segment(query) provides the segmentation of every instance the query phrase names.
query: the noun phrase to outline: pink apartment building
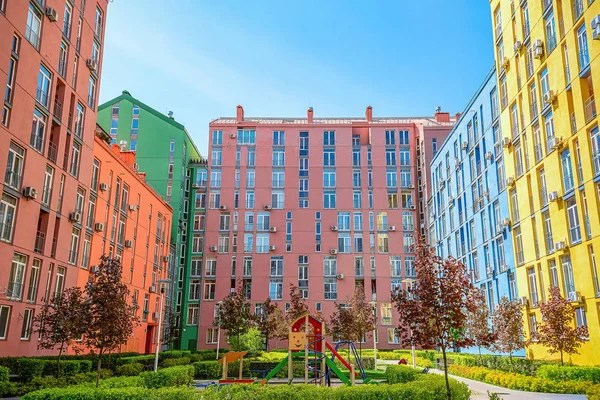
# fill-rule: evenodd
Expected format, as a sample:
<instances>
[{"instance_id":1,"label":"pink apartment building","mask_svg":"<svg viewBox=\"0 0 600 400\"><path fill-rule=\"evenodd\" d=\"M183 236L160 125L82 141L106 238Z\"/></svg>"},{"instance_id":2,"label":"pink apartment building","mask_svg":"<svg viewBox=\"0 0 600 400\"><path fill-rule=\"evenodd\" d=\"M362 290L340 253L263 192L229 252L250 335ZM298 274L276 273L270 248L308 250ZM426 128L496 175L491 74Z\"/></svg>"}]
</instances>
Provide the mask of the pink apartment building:
<instances>
[{"instance_id":1,"label":"pink apartment building","mask_svg":"<svg viewBox=\"0 0 600 400\"><path fill-rule=\"evenodd\" d=\"M209 178L208 209L204 246L205 262L198 344L202 348L215 348L217 341L217 330L213 325L214 309L240 282L257 313L267 297L280 303L283 310L288 307L290 284L298 286L313 311L320 311L328 321L336 302L343 303L359 285L376 307L378 324L377 335L378 347L385 348L398 346L393 328L398 324L391 302L391 290L410 283L415 274L411 249L415 235L420 235L428 184L421 180L429 159L456 122L448 113L437 112L433 117L401 118L373 118L372 107L367 107L365 118L316 118L311 107L306 118L245 118L243 108L238 105L236 118L220 118L210 122ZM370 337L366 345L373 345Z\"/></svg>"}]
</instances>

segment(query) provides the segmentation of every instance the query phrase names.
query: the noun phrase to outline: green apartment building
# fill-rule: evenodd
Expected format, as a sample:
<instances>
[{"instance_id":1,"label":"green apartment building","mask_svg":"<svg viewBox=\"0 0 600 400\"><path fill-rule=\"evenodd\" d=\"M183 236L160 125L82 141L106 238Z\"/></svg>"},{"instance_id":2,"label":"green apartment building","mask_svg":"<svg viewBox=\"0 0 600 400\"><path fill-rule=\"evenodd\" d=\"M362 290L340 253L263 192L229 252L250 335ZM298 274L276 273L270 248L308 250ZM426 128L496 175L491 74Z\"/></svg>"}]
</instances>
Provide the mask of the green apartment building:
<instances>
[{"instance_id":1,"label":"green apartment building","mask_svg":"<svg viewBox=\"0 0 600 400\"><path fill-rule=\"evenodd\" d=\"M167 293L175 315L175 329L170 335L176 348L187 349L195 349L197 345L199 314L199 294L191 280L192 274L196 274L196 264L201 270L202 260L203 240L201 231L194 233L194 221L197 214L204 213L204 209L196 209L195 191L201 191L196 183L197 170L206 170L206 163L197 149L185 127L174 119L172 113L165 115L131 96L129 92L123 91L121 95L98 106L98 124L110 134L113 143L117 143L126 149L136 151L136 159L139 170L146 174L146 181L161 194L173 209L173 221L171 243L174 248L170 261L171 290ZM167 322L170 310L167 307Z\"/></svg>"}]
</instances>

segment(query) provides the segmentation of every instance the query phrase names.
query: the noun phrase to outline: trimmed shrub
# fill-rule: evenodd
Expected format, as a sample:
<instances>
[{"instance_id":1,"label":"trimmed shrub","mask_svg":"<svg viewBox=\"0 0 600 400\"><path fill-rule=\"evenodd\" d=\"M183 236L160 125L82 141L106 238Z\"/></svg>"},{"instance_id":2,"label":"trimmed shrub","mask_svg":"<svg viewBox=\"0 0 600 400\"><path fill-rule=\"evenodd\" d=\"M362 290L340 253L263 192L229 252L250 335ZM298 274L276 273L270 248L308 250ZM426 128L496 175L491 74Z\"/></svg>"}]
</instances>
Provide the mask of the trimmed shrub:
<instances>
[{"instance_id":1,"label":"trimmed shrub","mask_svg":"<svg viewBox=\"0 0 600 400\"><path fill-rule=\"evenodd\" d=\"M535 392L556 393L583 394L591 382L584 382L570 381L556 382L551 380L514 373L510 373L479 367L469 367L453 364L448 367L449 373L471 379L477 380L511 389Z\"/></svg>"},{"instance_id":2,"label":"trimmed shrub","mask_svg":"<svg viewBox=\"0 0 600 400\"><path fill-rule=\"evenodd\" d=\"M588 387L586 391L587 399L590 400L600 400L600 385L593 385L589 387Z\"/></svg>"},{"instance_id":3,"label":"trimmed shrub","mask_svg":"<svg viewBox=\"0 0 600 400\"><path fill-rule=\"evenodd\" d=\"M94 388L70 387L66 388L47 389L34 392L28 394L23 397L24 400L103 400L107 399L118 400L185 400L197 399L196 391L185 387L152 389L140 387L112 388Z\"/></svg>"},{"instance_id":4,"label":"trimmed shrub","mask_svg":"<svg viewBox=\"0 0 600 400\"><path fill-rule=\"evenodd\" d=\"M141 356L123 357L118 360L120 366L121 365L131 363L139 363L143 365L153 363L155 358L155 355L143 355ZM159 361L160 359L160 354L159 356Z\"/></svg>"},{"instance_id":5,"label":"trimmed shrub","mask_svg":"<svg viewBox=\"0 0 600 400\"><path fill-rule=\"evenodd\" d=\"M9 369L8 367L0 366L0 382L8 382L9 380Z\"/></svg>"},{"instance_id":6,"label":"trimmed shrub","mask_svg":"<svg viewBox=\"0 0 600 400\"><path fill-rule=\"evenodd\" d=\"M159 360L161 361L167 359L175 358L188 357L193 353L189 350L168 350L159 353Z\"/></svg>"},{"instance_id":7,"label":"trimmed shrub","mask_svg":"<svg viewBox=\"0 0 600 400\"><path fill-rule=\"evenodd\" d=\"M20 379L26 381L33 379L35 377L39 377L43 375L46 364L46 360L33 358L21 358L18 363L18 374Z\"/></svg>"},{"instance_id":8,"label":"trimmed shrub","mask_svg":"<svg viewBox=\"0 0 600 400\"><path fill-rule=\"evenodd\" d=\"M411 367L402 365L393 365L387 367L386 372L386 376L388 383L393 384L400 383L404 383L416 380L417 376L422 372Z\"/></svg>"},{"instance_id":9,"label":"trimmed shrub","mask_svg":"<svg viewBox=\"0 0 600 400\"><path fill-rule=\"evenodd\" d=\"M222 366L216 361L201 361L193 363L195 371L195 378L200 379L216 379L222 377Z\"/></svg>"},{"instance_id":10,"label":"trimmed shrub","mask_svg":"<svg viewBox=\"0 0 600 400\"><path fill-rule=\"evenodd\" d=\"M157 388L170 386L187 385L191 384L194 378L195 368L192 366L174 366L176 367L165 368L155 372L144 372L139 375L142 379L145 387L152 388Z\"/></svg>"},{"instance_id":11,"label":"trimmed shrub","mask_svg":"<svg viewBox=\"0 0 600 400\"><path fill-rule=\"evenodd\" d=\"M76 374L81 373L89 372L91 368L92 363L88 360L61 360L59 367L59 376L72 376ZM43 372L43 376L56 376L57 365L55 360L43 360L45 366ZM83 364L83 368L83 372L81 369Z\"/></svg>"},{"instance_id":12,"label":"trimmed shrub","mask_svg":"<svg viewBox=\"0 0 600 400\"><path fill-rule=\"evenodd\" d=\"M558 382L566 380L579 381L588 381L596 384L600 384L600 367L574 366L543 365L537 369L536 376L540 378L544 378Z\"/></svg>"},{"instance_id":13,"label":"trimmed shrub","mask_svg":"<svg viewBox=\"0 0 600 400\"><path fill-rule=\"evenodd\" d=\"M128 363L130 364L125 364L120 366L116 368L116 374L119 376L136 376L140 374L143 370L144 366L142 364L136 363Z\"/></svg>"},{"instance_id":14,"label":"trimmed shrub","mask_svg":"<svg viewBox=\"0 0 600 400\"><path fill-rule=\"evenodd\" d=\"M170 367L183 365L187 365L191 364L190 357L185 356L187 357L173 358L165 359L162 363L162 367Z\"/></svg>"}]
</instances>

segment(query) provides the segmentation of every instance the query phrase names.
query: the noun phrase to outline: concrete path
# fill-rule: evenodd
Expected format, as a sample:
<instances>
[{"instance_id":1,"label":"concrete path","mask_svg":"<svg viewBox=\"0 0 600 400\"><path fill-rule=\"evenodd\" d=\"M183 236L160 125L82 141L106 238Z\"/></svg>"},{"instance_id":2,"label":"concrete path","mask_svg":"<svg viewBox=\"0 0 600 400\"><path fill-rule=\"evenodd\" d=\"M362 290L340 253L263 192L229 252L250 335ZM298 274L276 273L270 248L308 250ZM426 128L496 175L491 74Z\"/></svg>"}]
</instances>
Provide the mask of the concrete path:
<instances>
[{"instance_id":1,"label":"concrete path","mask_svg":"<svg viewBox=\"0 0 600 400\"><path fill-rule=\"evenodd\" d=\"M507 400L586 400L586 395L562 394L551 394L531 392L527 392L509 389L489 384L452 375L449 375L455 380L466 383L472 392L471 400L488 400L488 391L498 393L502 399ZM430 369L430 373L443 374L443 372L435 369Z\"/></svg>"}]
</instances>

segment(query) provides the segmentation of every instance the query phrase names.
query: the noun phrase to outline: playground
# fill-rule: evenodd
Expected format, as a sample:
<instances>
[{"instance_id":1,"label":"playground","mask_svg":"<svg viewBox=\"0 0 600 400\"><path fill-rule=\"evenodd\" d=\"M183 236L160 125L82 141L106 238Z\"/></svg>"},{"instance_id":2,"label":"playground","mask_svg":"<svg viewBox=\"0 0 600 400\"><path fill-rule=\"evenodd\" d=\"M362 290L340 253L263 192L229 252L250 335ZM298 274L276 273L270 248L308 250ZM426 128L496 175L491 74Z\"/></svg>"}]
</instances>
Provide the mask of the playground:
<instances>
[{"instance_id":1,"label":"playground","mask_svg":"<svg viewBox=\"0 0 600 400\"><path fill-rule=\"evenodd\" d=\"M335 346L325 340L325 323L307 312L289 325L288 348L287 355L283 358L270 370L259 369L251 370L258 377L244 376L244 357L248 352L228 352L218 361L222 366L222 377L217 381L213 381L197 384L196 387L221 386L235 384L243 384L264 385L268 383L297 383L314 384L320 386L331 386L333 377L334 387L339 381L342 385L351 386L358 384L376 384L367 375L359 354L353 342L349 341L342 341L335 343ZM304 367L304 379L294 379L294 373L293 366L295 361L303 361ZM238 361L237 377L231 378L230 364ZM276 375L287 368L288 373L287 379L274 379ZM349 359L344 358L339 352L340 347L348 348ZM349 375L336 364L336 360L349 371Z\"/></svg>"}]
</instances>

